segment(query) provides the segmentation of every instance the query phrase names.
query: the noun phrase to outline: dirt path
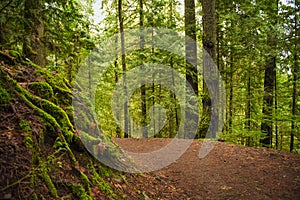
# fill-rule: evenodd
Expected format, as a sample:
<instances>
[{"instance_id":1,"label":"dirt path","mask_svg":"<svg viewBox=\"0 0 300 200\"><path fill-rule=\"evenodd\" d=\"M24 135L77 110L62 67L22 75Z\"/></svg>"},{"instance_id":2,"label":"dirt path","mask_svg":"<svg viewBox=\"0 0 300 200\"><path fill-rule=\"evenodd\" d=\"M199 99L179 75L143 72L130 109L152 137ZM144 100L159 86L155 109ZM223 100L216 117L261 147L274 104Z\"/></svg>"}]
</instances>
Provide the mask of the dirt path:
<instances>
[{"instance_id":1,"label":"dirt path","mask_svg":"<svg viewBox=\"0 0 300 200\"><path fill-rule=\"evenodd\" d=\"M135 188L135 189L145 193L143 197L153 199L249 199L300 199L300 155L293 154L260 148L253 148L245 147L218 142L212 151L203 159L198 158L199 151L202 142L198 141L194 141L190 147L177 161L162 169L148 174L144 174L141 179L134 176L129 180ZM166 145L171 139L114 139L123 149L134 152L148 152Z\"/></svg>"}]
</instances>

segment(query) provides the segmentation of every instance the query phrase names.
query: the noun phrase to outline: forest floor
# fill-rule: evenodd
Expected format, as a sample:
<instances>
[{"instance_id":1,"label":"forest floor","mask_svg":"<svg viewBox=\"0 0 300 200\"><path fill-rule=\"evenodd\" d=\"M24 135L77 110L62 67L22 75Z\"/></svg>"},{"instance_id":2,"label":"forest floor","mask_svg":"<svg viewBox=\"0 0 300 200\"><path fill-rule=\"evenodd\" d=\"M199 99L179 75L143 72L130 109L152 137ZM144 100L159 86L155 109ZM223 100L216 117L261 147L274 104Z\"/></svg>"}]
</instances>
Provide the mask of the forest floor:
<instances>
[{"instance_id":1,"label":"forest floor","mask_svg":"<svg viewBox=\"0 0 300 200\"><path fill-rule=\"evenodd\" d=\"M298 155L262 148L254 148L228 144L223 142L218 142L214 148L205 158L199 159L198 155L202 142L195 140L189 148L177 161L166 167L160 170L139 176L134 176L128 180L135 189L145 193L145 199L185 199L296 199L300 199L300 155ZM123 149L133 152L148 152L159 149L169 143L171 139L115 139L115 142L120 145Z\"/></svg>"}]
</instances>

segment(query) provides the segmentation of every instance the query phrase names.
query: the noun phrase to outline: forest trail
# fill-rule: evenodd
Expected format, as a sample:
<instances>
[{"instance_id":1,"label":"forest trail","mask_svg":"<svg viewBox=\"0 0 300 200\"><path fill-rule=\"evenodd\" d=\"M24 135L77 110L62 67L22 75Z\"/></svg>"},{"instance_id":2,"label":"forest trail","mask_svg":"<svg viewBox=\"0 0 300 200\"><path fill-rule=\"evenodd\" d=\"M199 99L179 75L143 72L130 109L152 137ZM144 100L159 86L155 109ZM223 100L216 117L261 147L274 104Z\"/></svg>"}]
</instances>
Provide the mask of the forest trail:
<instances>
[{"instance_id":1,"label":"forest trail","mask_svg":"<svg viewBox=\"0 0 300 200\"><path fill-rule=\"evenodd\" d=\"M262 148L254 148L228 144L219 141L214 148L205 158L201 159L198 156L202 141L194 141L187 151L175 162L168 166L158 171L152 172L148 174L143 174L143 180L139 180L138 176L132 176L131 183L137 189L145 193L145 199L179 199L300 199L300 156L298 155ZM148 152L165 146L172 139L113 139L124 149L133 152ZM152 180L144 181L147 177L150 179L155 177L155 184Z\"/></svg>"}]
</instances>

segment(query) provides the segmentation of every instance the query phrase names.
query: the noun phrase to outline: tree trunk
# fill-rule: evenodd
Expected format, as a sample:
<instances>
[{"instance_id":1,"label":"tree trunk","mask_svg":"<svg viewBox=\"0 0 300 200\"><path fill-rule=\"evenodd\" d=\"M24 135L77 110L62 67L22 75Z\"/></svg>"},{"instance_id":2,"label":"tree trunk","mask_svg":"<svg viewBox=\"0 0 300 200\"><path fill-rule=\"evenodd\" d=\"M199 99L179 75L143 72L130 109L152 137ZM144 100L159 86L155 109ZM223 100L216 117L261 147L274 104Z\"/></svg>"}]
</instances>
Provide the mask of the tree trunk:
<instances>
[{"instance_id":1,"label":"tree trunk","mask_svg":"<svg viewBox=\"0 0 300 200\"><path fill-rule=\"evenodd\" d=\"M269 54L266 59L266 62L264 78L264 89L263 106L263 110L262 112L264 116L264 119L261 124L261 131L265 134L265 138L260 140L263 146L271 148L272 146L273 121L273 102L274 90L276 71L276 52L273 52L276 47L276 42L277 38L273 35L275 30L270 30L268 36L267 35L267 40L270 50ZM276 19L277 19L278 11L278 0L277 0L272 3L276 4L276 12L275 16L272 11L268 11L268 15L272 16ZM276 20L272 19L274 20L272 24L275 27L277 23Z\"/></svg>"},{"instance_id":2,"label":"tree trunk","mask_svg":"<svg viewBox=\"0 0 300 200\"><path fill-rule=\"evenodd\" d=\"M23 43L23 51L24 55L34 63L41 66L45 66L46 64L45 46L43 42L44 36L44 26L42 14L43 8L43 2L40 0L26 0L25 2L24 11L24 15L25 21L24 25L25 35Z\"/></svg>"},{"instance_id":3,"label":"tree trunk","mask_svg":"<svg viewBox=\"0 0 300 200\"><path fill-rule=\"evenodd\" d=\"M184 5L185 11L184 9L185 21L185 37L186 35L185 44L186 68L186 77L187 83L189 83L194 91L195 94L198 95L198 84L197 61L197 56L196 35L196 30L195 9L195 4L194 0L186 0L184 1ZM190 113L190 112L188 108L190 103L192 102L188 99L192 98L187 95L186 98L187 107L186 108L186 116L195 114ZM193 133L191 133L189 129L190 125L185 126L185 136L186 138L190 138ZM197 115L193 116L188 117L192 119L187 123L196 123L198 122L193 120L196 119ZM188 118L186 117L186 121Z\"/></svg>"},{"instance_id":4,"label":"tree trunk","mask_svg":"<svg viewBox=\"0 0 300 200\"><path fill-rule=\"evenodd\" d=\"M275 80L274 82L275 86L274 84L275 89L274 87L275 91L275 106L274 115L277 116L278 102L278 92L277 83L277 79L276 70L275 72L275 78L274 76ZM278 144L279 146L278 139L278 121L279 120L275 119L275 141L276 139L275 144L275 149L278 150Z\"/></svg>"},{"instance_id":5,"label":"tree trunk","mask_svg":"<svg viewBox=\"0 0 300 200\"><path fill-rule=\"evenodd\" d=\"M142 120L142 126L145 127L147 124L146 120L147 118L147 110L146 93L146 87L143 81L141 84L141 100ZM139 0L139 9L140 25L140 32L141 30L142 34L140 34L140 48L142 52L144 49L144 45L145 41L143 33L144 26L143 1L144 0ZM148 136L148 132L146 128L143 129L143 138L147 138ZM141 57L142 62L143 62L144 59L145 58ZM142 67L144 67L143 64L144 63L142 63ZM142 55L143 57L143 54Z\"/></svg>"},{"instance_id":6,"label":"tree trunk","mask_svg":"<svg viewBox=\"0 0 300 200\"><path fill-rule=\"evenodd\" d=\"M125 41L124 32L123 19L122 0L118 0L118 13L119 23L120 35L121 45L121 49L122 57L121 55L122 70L124 74L123 77L123 82L124 94L127 95L126 72L126 66L125 47ZM123 110L124 112L124 137L127 138L129 137L129 132L128 113L128 104L127 100L124 104Z\"/></svg>"},{"instance_id":7,"label":"tree trunk","mask_svg":"<svg viewBox=\"0 0 300 200\"><path fill-rule=\"evenodd\" d=\"M296 130L295 122L296 118L296 114L297 98L297 80L298 66L299 68L297 61L298 63L298 56L296 52L295 51L293 58L294 56L293 74L293 86L292 103L292 114L291 129L290 148L290 152L292 152L294 148L294 138ZM297 49L296 47L296 43L295 45L295 49Z\"/></svg>"},{"instance_id":8,"label":"tree trunk","mask_svg":"<svg viewBox=\"0 0 300 200\"><path fill-rule=\"evenodd\" d=\"M261 143L266 147L271 147L272 141L272 125L273 127L272 118L273 99L274 81L274 77L276 65L276 58L272 56L267 59L267 64L265 69L264 88L263 109L263 114L265 119L263 121L261 125L261 129L264 134L265 132L265 138L261 140Z\"/></svg>"},{"instance_id":9,"label":"tree trunk","mask_svg":"<svg viewBox=\"0 0 300 200\"><path fill-rule=\"evenodd\" d=\"M114 63L114 67L115 79L115 83L117 84L119 80L119 73L118 75L119 71L118 59L118 55L116 52ZM117 123L116 128L116 137L121 138L121 130L119 125ZM116 120L120 120L120 113L115 113L117 114L116 118L118 119ZM118 42L118 38L116 37L115 39L116 49L118 45L117 46ZM114 50L117 52L117 49Z\"/></svg>"},{"instance_id":10,"label":"tree trunk","mask_svg":"<svg viewBox=\"0 0 300 200\"><path fill-rule=\"evenodd\" d=\"M186 78L189 83L192 87L196 95L198 95L198 85L197 68L193 66L192 65L192 64L196 66L197 64L197 57L196 36L196 30L195 9L195 4L194 0L185 0L185 12L184 10L185 18L185 31L186 39L185 43L186 59L187 60L186 67Z\"/></svg>"},{"instance_id":11,"label":"tree trunk","mask_svg":"<svg viewBox=\"0 0 300 200\"><path fill-rule=\"evenodd\" d=\"M234 62L233 53L231 49L230 56L230 73L229 73L230 75L229 79L230 79L229 85L230 89L229 94L229 117L228 121L229 133L232 133L233 121L233 81L234 69L233 71L234 67Z\"/></svg>"},{"instance_id":12,"label":"tree trunk","mask_svg":"<svg viewBox=\"0 0 300 200\"><path fill-rule=\"evenodd\" d=\"M210 76L215 73L208 72L208 70L213 70L213 65L216 61L216 29L215 4L215 0L202 0L203 18L203 36L202 41L204 50L203 55L203 77ZM212 77L206 79L207 82L203 79L203 97L202 101L203 111L203 115L205 119L200 130L200 134L203 138L208 131L210 120L217 120L216 112L211 110L212 101L206 83L209 83L213 86L218 86L217 80ZM219 127L214 127L214 130L211 130L210 137L215 137L216 131ZM218 92L216 87L214 87L214 91L210 92ZM211 60L214 62L212 64ZM216 96L216 94L213 95Z\"/></svg>"}]
</instances>

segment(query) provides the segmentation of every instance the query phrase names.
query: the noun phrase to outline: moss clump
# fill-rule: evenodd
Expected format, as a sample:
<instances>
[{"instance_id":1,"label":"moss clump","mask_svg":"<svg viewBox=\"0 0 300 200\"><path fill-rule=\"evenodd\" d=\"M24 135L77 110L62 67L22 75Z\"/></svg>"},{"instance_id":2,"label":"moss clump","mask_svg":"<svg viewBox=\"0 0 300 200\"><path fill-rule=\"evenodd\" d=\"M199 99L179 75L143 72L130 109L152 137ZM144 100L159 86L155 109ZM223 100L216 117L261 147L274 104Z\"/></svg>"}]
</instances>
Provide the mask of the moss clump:
<instances>
[{"instance_id":1,"label":"moss clump","mask_svg":"<svg viewBox=\"0 0 300 200\"><path fill-rule=\"evenodd\" d=\"M35 105L39 105L45 112L54 117L55 117L55 121L59 124L59 127L61 127L64 134L68 142L71 142L73 136L73 132L75 132L71 123L65 111L60 107L53 103L49 101L44 99L40 99L36 97L32 96L28 96L28 94L25 96L32 101Z\"/></svg>"},{"instance_id":2,"label":"moss clump","mask_svg":"<svg viewBox=\"0 0 300 200\"><path fill-rule=\"evenodd\" d=\"M35 174L33 174L30 178L30 182L32 187L34 190L35 191L38 189L37 178ZM31 199L38 200L38 196L37 196L36 192L34 192L33 197L33 198Z\"/></svg>"},{"instance_id":3,"label":"moss clump","mask_svg":"<svg viewBox=\"0 0 300 200\"><path fill-rule=\"evenodd\" d=\"M100 138L96 138L87 133L86 133L82 131L80 131L79 134L81 139L84 144L87 144L92 146L95 145L99 144L102 140Z\"/></svg>"},{"instance_id":4,"label":"moss clump","mask_svg":"<svg viewBox=\"0 0 300 200\"><path fill-rule=\"evenodd\" d=\"M85 188L85 190L89 193L87 194L91 194L91 189L89 185L90 185L90 181L88 177L82 172L81 173L81 179Z\"/></svg>"},{"instance_id":5,"label":"moss clump","mask_svg":"<svg viewBox=\"0 0 300 200\"><path fill-rule=\"evenodd\" d=\"M2 87L0 83L0 104L8 104L10 102L11 98L10 94L7 92L7 90Z\"/></svg>"},{"instance_id":6,"label":"moss clump","mask_svg":"<svg viewBox=\"0 0 300 200\"><path fill-rule=\"evenodd\" d=\"M89 195L81 184L70 184L69 186L71 187L72 191L79 199L86 200L93 200L93 198Z\"/></svg>"},{"instance_id":7,"label":"moss clump","mask_svg":"<svg viewBox=\"0 0 300 200\"><path fill-rule=\"evenodd\" d=\"M48 71L44 71L46 70L39 69L34 72L36 76L41 76L45 78L48 84L52 87L54 94L55 97L58 101L60 105L70 105L72 102L72 95L71 86L69 86L65 78L61 76L55 76L55 77Z\"/></svg>"},{"instance_id":8,"label":"moss clump","mask_svg":"<svg viewBox=\"0 0 300 200\"><path fill-rule=\"evenodd\" d=\"M31 129L31 127L28 121L24 120L22 120L19 122L19 126L23 132L31 135L32 134Z\"/></svg>"},{"instance_id":9,"label":"moss clump","mask_svg":"<svg viewBox=\"0 0 300 200\"><path fill-rule=\"evenodd\" d=\"M109 183L106 182L96 171L93 165L89 165L89 167L92 173L92 181L93 185L97 185L99 188L106 196L111 197L111 199L118 199L118 197L113 191Z\"/></svg>"},{"instance_id":10,"label":"moss clump","mask_svg":"<svg viewBox=\"0 0 300 200\"><path fill-rule=\"evenodd\" d=\"M34 83L30 83L28 87L34 94L44 99L51 100L53 99L54 95L54 93L52 87L46 82L32 82Z\"/></svg>"},{"instance_id":11,"label":"moss clump","mask_svg":"<svg viewBox=\"0 0 300 200\"><path fill-rule=\"evenodd\" d=\"M59 199L59 198L56 188L53 183L51 179L51 178L47 172L47 170L46 166L42 166L41 171L41 177L44 181L51 195L57 199Z\"/></svg>"},{"instance_id":12,"label":"moss clump","mask_svg":"<svg viewBox=\"0 0 300 200\"><path fill-rule=\"evenodd\" d=\"M114 176L114 175L111 170L111 169L105 166L104 166L100 168L100 174L104 176L109 177Z\"/></svg>"}]
</instances>

